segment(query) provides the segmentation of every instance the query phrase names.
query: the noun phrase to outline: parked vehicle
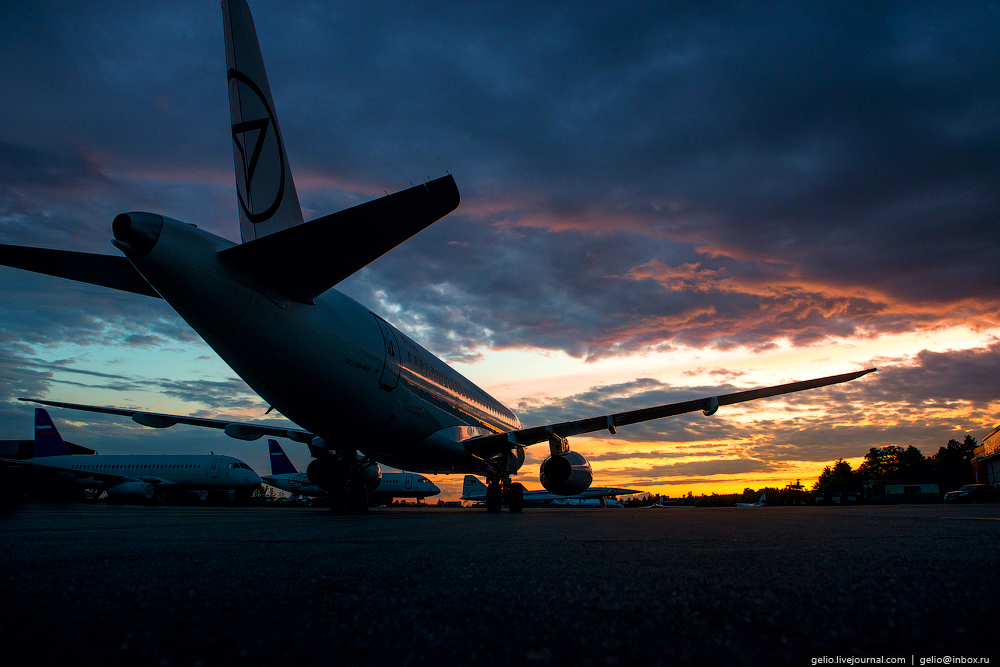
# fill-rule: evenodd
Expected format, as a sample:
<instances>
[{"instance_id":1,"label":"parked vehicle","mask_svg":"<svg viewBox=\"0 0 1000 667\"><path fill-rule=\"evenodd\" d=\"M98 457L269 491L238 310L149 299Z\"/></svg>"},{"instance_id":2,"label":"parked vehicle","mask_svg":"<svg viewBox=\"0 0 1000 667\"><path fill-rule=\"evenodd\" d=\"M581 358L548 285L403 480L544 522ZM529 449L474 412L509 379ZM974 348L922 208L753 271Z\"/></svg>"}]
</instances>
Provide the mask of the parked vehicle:
<instances>
[{"instance_id":1,"label":"parked vehicle","mask_svg":"<svg viewBox=\"0 0 1000 667\"><path fill-rule=\"evenodd\" d=\"M988 484L970 484L964 486L957 490L946 493L943 501L947 503L995 503L1000 502L1000 490L993 486Z\"/></svg>"}]
</instances>

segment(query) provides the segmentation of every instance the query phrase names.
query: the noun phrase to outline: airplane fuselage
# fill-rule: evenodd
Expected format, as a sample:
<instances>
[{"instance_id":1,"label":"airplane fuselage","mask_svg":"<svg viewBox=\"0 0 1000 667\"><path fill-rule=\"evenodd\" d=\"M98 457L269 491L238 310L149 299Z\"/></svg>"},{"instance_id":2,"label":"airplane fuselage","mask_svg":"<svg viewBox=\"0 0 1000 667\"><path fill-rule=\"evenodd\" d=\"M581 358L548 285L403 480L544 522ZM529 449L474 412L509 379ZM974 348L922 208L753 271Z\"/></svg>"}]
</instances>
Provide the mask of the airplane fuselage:
<instances>
[{"instance_id":1,"label":"airplane fuselage","mask_svg":"<svg viewBox=\"0 0 1000 667\"><path fill-rule=\"evenodd\" d=\"M429 480L421 475L404 472L399 473L383 473L378 487L369 494L376 497L383 496L394 498L424 498L439 494L441 490ZM295 473L273 474L262 477L263 483L294 494L308 496L326 496L329 492L311 483L306 473L297 472Z\"/></svg>"},{"instance_id":2,"label":"airplane fuselage","mask_svg":"<svg viewBox=\"0 0 1000 667\"><path fill-rule=\"evenodd\" d=\"M236 244L188 224L152 214L129 214L115 219L115 241L140 273L197 333L267 402L298 425L324 438L326 447L356 449L389 466L420 472L485 472L489 465L464 450L461 440L521 428L517 417L493 398L362 305L332 288L309 304L292 300L259 283L218 253Z\"/></svg>"},{"instance_id":3,"label":"airplane fuselage","mask_svg":"<svg viewBox=\"0 0 1000 667\"><path fill-rule=\"evenodd\" d=\"M106 476L118 476L126 479L155 480L159 488L208 489L248 489L260 484L260 477L247 465L234 457L217 455L70 455L66 456L51 456L32 459L32 463L42 468L55 468L58 475L65 470L64 476L82 485L107 486ZM94 477L88 479L85 473L94 473Z\"/></svg>"}]
</instances>

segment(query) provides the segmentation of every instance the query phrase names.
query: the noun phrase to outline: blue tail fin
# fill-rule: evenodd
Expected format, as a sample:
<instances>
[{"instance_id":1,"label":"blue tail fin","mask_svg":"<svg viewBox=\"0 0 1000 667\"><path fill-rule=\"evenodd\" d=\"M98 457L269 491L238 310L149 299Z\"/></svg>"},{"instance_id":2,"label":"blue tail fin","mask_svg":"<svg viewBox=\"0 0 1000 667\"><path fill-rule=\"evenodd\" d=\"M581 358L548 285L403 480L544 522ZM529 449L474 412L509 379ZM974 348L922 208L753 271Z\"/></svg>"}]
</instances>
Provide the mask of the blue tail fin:
<instances>
[{"instance_id":1,"label":"blue tail fin","mask_svg":"<svg viewBox=\"0 0 1000 667\"><path fill-rule=\"evenodd\" d=\"M271 475L293 473L298 472L275 439L268 440L270 454L271 468Z\"/></svg>"},{"instance_id":2,"label":"blue tail fin","mask_svg":"<svg viewBox=\"0 0 1000 667\"><path fill-rule=\"evenodd\" d=\"M46 410L41 408L35 408L35 423L34 456L39 457L67 455L71 454Z\"/></svg>"}]
</instances>

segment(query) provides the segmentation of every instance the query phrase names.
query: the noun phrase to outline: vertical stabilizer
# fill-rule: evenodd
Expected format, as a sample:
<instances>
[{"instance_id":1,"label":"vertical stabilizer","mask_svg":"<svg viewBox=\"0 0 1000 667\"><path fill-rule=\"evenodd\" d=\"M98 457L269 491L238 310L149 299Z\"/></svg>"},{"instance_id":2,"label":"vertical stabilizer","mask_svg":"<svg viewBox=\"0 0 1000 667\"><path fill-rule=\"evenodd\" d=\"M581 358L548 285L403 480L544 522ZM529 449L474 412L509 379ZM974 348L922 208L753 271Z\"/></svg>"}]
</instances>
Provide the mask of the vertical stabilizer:
<instances>
[{"instance_id":1,"label":"vertical stabilizer","mask_svg":"<svg viewBox=\"0 0 1000 667\"><path fill-rule=\"evenodd\" d=\"M472 475L466 475L464 479L462 497L465 498L485 497L487 487L479 479Z\"/></svg>"},{"instance_id":2,"label":"vertical stabilizer","mask_svg":"<svg viewBox=\"0 0 1000 667\"><path fill-rule=\"evenodd\" d=\"M222 0L224 23L236 180L242 241L247 242L302 223L303 219L276 117L252 16L245 0Z\"/></svg>"},{"instance_id":3,"label":"vertical stabilizer","mask_svg":"<svg viewBox=\"0 0 1000 667\"><path fill-rule=\"evenodd\" d=\"M71 454L46 410L41 408L35 408L35 417L34 458L64 455Z\"/></svg>"},{"instance_id":4,"label":"vertical stabilizer","mask_svg":"<svg viewBox=\"0 0 1000 667\"><path fill-rule=\"evenodd\" d=\"M276 440L268 439L271 467L271 475L294 473L298 472Z\"/></svg>"}]
</instances>

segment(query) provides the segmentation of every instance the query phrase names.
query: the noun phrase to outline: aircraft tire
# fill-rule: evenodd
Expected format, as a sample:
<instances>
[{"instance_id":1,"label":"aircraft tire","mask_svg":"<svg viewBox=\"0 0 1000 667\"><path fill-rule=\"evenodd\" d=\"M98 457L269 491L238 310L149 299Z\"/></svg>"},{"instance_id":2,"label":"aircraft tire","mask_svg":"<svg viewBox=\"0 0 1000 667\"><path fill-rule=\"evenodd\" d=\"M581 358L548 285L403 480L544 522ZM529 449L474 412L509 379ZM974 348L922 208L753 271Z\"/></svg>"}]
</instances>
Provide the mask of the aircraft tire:
<instances>
[{"instance_id":1,"label":"aircraft tire","mask_svg":"<svg viewBox=\"0 0 1000 667\"><path fill-rule=\"evenodd\" d=\"M349 497L346 489L335 489L330 492L328 497L331 511L338 513L344 513L347 509L349 505Z\"/></svg>"},{"instance_id":2,"label":"aircraft tire","mask_svg":"<svg viewBox=\"0 0 1000 667\"><path fill-rule=\"evenodd\" d=\"M513 483L508 487L507 496L507 504L511 513L521 513L523 509L524 486L520 483Z\"/></svg>"},{"instance_id":3,"label":"aircraft tire","mask_svg":"<svg viewBox=\"0 0 1000 667\"><path fill-rule=\"evenodd\" d=\"M502 494L499 483L495 482L491 482L487 487L485 499L485 504L488 512L500 512L502 508Z\"/></svg>"},{"instance_id":4,"label":"aircraft tire","mask_svg":"<svg viewBox=\"0 0 1000 667\"><path fill-rule=\"evenodd\" d=\"M363 483L356 483L351 485L348 490L349 500L349 506L350 510L356 513L367 513L369 509L368 495L367 490Z\"/></svg>"}]
</instances>

